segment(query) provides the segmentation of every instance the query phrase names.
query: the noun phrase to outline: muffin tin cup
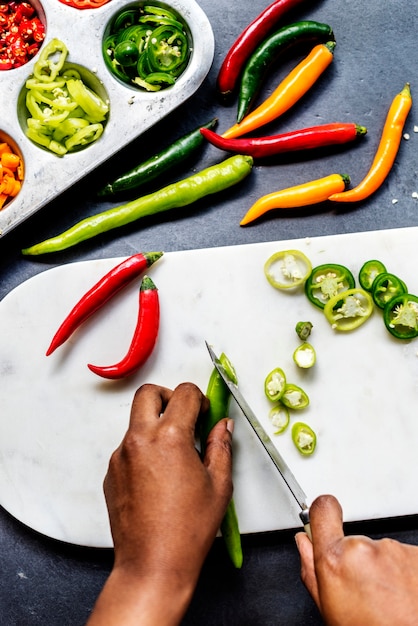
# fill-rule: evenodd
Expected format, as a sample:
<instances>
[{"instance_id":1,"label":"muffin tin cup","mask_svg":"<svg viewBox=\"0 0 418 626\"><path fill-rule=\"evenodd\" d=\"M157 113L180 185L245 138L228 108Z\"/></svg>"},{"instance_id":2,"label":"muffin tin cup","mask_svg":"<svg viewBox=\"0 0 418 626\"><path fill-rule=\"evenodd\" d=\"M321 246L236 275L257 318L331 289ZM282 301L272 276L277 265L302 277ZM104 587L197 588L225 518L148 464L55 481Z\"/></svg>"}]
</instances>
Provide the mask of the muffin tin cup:
<instances>
[{"instance_id":1,"label":"muffin tin cup","mask_svg":"<svg viewBox=\"0 0 418 626\"><path fill-rule=\"evenodd\" d=\"M133 4L127 0L112 0L99 8L80 11L55 0L45 0L33 4L46 25L46 36L42 48L54 37L65 43L69 51L67 63L80 66L97 77L109 98L109 113L104 132L99 140L80 151L60 157L35 144L26 137L22 124L22 115L19 111L22 90L28 77L33 73L33 67L39 57L39 53L24 66L1 73L2 89L0 99L0 136L10 137L12 144L24 160L25 174L21 192L0 211L0 235L11 230L158 122L193 95L202 83L212 64L214 53L214 36L208 17L194 0L171 0L167 2L149 2L155 5L167 6L179 14L187 24L192 37L192 50L188 66L173 86L158 92L148 93L123 84L110 74L102 55L102 42L107 24L122 8Z\"/></svg>"}]
</instances>

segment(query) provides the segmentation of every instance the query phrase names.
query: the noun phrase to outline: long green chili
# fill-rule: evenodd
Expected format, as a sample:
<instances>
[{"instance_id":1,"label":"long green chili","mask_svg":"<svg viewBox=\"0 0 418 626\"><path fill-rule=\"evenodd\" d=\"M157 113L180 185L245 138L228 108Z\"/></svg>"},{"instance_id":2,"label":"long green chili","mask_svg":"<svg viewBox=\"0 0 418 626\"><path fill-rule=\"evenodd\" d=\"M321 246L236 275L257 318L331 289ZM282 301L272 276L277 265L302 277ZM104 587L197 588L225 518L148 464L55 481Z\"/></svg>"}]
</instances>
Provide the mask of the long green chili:
<instances>
[{"instance_id":1,"label":"long green chili","mask_svg":"<svg viewBox=\"0 0 418 626\"><path fill-rule=\"evenodd\" d=\"M213 427L222 419L228 416L231 394L215 367L211 374L208 384L206 394L210 402L210 407L201 422L200 427L200 439L202 456L206 448L206 441L209 434ZM243 561L243 557L238 520L233 499L231 499L221 524L221 534L229 556L233 564L237 568L241 568ZM228 374L229 378L235 383L237 383L237 379L235 371L231 363L223 352L220 357L220 361Z\"/></svg>"},{"instance_id":2,"label":"long green chili","mask_svg":"<svg viewBox=\"0 0 418 626\"><path fill-rule=\"evenodd\" d=\"M217 123L217 117L209 122L186 134L164 149L108 183L98 192L98 197L105 197L114 195L136 189L157 179L161 174L166 173L193 155L202 145L204 141L204 137L200 131L201 128L211 129L215 127Z\"/></svg>"},{"instance_id":3,"label":"long green chili","mask_svg":"<svg viewBox=\"0 0 418 626\"><path fill-rule=\"evenodd\" d=\"M155 192L89 217L77 223L69 229L56 236L22 250L23 255L38 255L60 251L113 229L126 225L143 217L155 214L175 208L187 206L208 195L222 191L236 184L242 180L251 172L253 163L252 157L240 155L235 155L217 164L207 168L191 176L169 185Z\"/></svg>"}]
</instances>

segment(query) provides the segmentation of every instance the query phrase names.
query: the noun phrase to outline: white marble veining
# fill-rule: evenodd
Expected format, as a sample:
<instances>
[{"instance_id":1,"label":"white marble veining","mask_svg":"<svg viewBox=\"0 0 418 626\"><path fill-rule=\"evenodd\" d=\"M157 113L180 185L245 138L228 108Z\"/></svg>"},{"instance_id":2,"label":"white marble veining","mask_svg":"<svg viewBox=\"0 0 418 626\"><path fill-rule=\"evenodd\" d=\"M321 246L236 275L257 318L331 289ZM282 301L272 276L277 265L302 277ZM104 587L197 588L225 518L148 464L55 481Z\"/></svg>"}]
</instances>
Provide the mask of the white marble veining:
<instances>
[{"instance_id":1,"label":"white marble veining","mask_svg":"<svg viewBox=\"0 0 418 626\"><path fill-rule=\"evenodd\" d=\"M303 294L276 292L264 278L263 263L276 250L295 248L304 251L315 265L332 261L350 266L355 276L365 259L378 258L406 281L412 293L417 293L417 228L402 229L182 252L167 253L149 271L160 292L161 324L158 345L146 365L128 381L103 381L88 370L86 363L109 364L121 358L128 346L137 315L138 282L131 285L79 329L69 341L48 358L44 355L53 333L76 301L94 282L119 261L114 259L68 264L41 273L18 287L0 302L0 504L20 521L51 537L82 545L103 547L112 545L102 487L109 457L125 432L134 390L145 381L172 386L190 379L205 389L212 367L204 342L206 338L218 352L225 351L236 367L242 390L267 430L273 434L268 418L269 404L263 393L264 376L275 366L283 367L291 381L301 384L311 397L310 407L291 419L307 421L318 433L318 448L313 458L302 458L293 446L289 431L273 439L311 500L318 494L331 491L341 499L347 521L418 513L418 496L416 491L418 422L416 414L418 395L418 341L402 342L390 338L378 310L364 326L350 334L335 334L320 312L309 303ZM230 413L236 420L234 439L234 468L235 500L243 533L298 527L299 523L297 507L258 441L234 404ZM314 325L311 339L317 351L317 365L310 371L297 370L291 355L299 341L294 330L297 321L309 319Z\"/></svg>"}]
</instances>

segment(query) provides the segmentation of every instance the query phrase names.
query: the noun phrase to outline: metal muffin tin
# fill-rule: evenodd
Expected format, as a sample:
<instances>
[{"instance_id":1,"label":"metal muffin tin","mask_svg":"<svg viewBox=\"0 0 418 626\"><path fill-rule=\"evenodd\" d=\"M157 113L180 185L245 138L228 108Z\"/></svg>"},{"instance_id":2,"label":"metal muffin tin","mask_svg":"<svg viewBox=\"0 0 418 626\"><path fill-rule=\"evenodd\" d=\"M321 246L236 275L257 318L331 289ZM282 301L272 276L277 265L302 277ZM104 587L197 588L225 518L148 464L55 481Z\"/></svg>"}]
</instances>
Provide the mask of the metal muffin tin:
<instances>
[{"instance_id":1,"label":"metal muffin tin","mask_svg":"<svg viewBox=\"0 0 418 626\"><path fill-rule=\"evenodd\" d=\"M23 156L25 172L23 184L19 194L0 211L0 236L15 227L163 118L190 97L200 86L210 69L214 54L214 40L212 28L206 15L194 0L175 0L148 2L174 9L188 25L192 40L192 50L189 65L173 86L155 93L147 93L123 84L111 75L105 65L102 54L102 40L108 23L115 14L125 7L134 5L132 0L111 0L100 8L81 10L65 5L57 0L33 0L32 4L46 25L46 35L44 45L53 38L61 39L69 49L67 63L80 66L97 78L97 92L103 91L107 94L110 109L104 132L98 141L81 151L60 157L36 145L26 137L22 124L21 105L19 101L27 78L31 74L39 53L27 64L17 69L1 72L0 119L0 141L7 141Z\"/></svg>"}]
</instances>

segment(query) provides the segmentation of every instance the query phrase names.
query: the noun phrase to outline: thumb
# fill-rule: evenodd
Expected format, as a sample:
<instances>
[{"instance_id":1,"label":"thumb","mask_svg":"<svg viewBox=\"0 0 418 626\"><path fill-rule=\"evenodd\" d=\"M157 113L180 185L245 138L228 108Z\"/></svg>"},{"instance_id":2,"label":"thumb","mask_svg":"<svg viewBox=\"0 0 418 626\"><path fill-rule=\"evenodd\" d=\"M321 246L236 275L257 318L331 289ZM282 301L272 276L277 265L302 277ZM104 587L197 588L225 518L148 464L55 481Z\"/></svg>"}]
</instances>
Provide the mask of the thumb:
<instances>
[{"instance_id":1,"label":"thumb","mask_svg":"<svg viewBox=\"0 0 418 626\"><path fill-rule=\"evenodd\" d=\"M211 476L215 487L226 500L228 502L232 496L232 436L234 421L229 418L224 418L217 423L212 429L207 439L205 453L203 462L208 472Z\"/></svg>"}]
</instances>

